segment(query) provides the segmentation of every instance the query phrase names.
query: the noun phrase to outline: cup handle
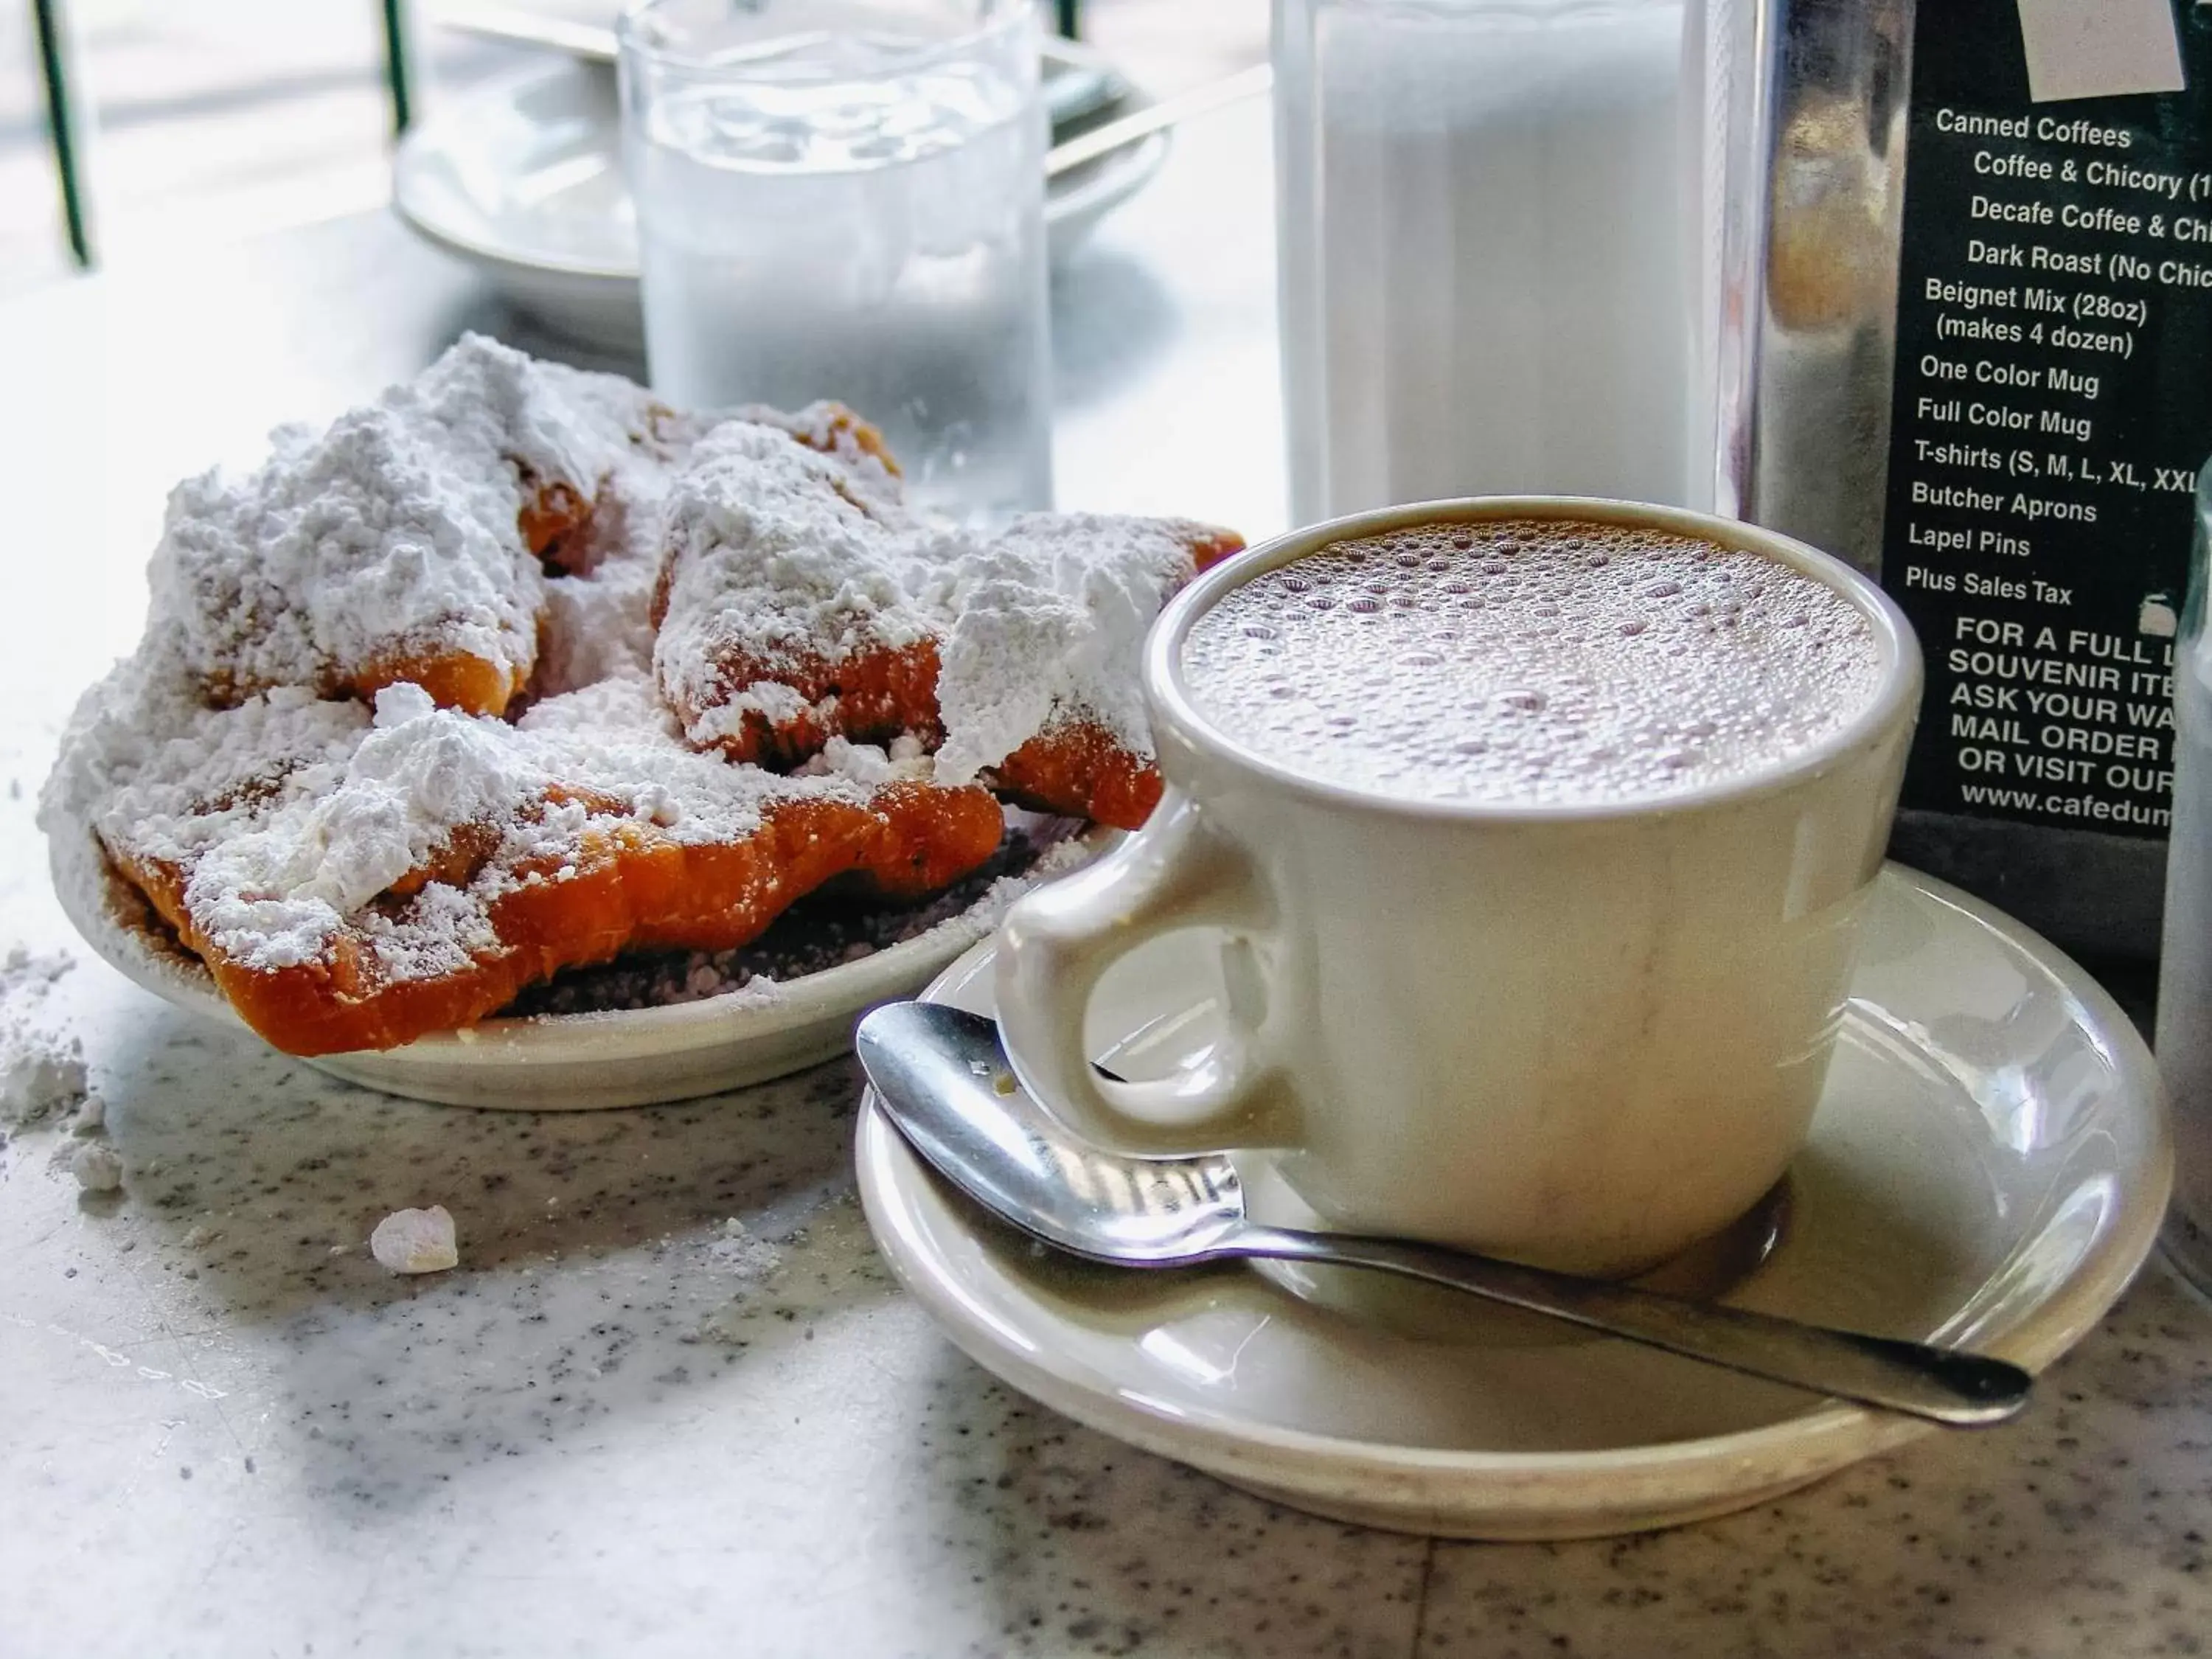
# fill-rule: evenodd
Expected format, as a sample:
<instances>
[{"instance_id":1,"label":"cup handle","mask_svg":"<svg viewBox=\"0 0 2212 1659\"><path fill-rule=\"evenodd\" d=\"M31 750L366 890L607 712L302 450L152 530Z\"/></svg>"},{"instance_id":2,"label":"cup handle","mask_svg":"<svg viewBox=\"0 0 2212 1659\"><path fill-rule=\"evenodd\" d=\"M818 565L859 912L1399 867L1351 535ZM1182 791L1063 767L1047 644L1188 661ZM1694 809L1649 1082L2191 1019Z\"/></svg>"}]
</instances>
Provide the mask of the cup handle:
<instances>
[{"instance_id":1,"label":"cup handle","mask_svg":"<svg viewBox=\"0 0 2212 1659\"><path fill-rule=\"evenodd\" d=\"M1106 858L1024 896L1009 909L1000 934L995 981L998 1019L1016 1073L1032 1095L1079 1134L1111 1151L1134 1156L1167 1156L1235 1146L1280 1146L1294 1139L1291 1109L1265 1054L1261 1031L1267 988L1258 972L1233 975L1220 1040L1206 1062L1167 1079L1131 1083L1099 1076L1085 1048L1085 1017L1101 977L1115 961L1150 938L1189 927L1214 928L1242 945L1271 928L1276 913L1271 893L1247 853L1210 825L1198 803L1170 787L1144 826Z\"/></svg>"}]
</instances>

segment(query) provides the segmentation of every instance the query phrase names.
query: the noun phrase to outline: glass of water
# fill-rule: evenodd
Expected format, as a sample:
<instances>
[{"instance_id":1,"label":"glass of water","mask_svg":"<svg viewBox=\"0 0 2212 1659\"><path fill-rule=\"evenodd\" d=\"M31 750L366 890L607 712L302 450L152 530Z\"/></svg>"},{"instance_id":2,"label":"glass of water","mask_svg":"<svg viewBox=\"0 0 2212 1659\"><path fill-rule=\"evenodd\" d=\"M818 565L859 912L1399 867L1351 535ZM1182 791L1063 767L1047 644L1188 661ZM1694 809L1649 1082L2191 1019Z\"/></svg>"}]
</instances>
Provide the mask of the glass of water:
<instances>
[{"instance_id":1,"label":"glass of water","mask_svg":"<svg viewBox=\"0 0 2212 1659\"><path fill-rule=\"evenodd\" d=\"M1042 162L1048 122L1040 92L1040 30L1033 0L631 0L619 27L626 169L639 220L647 362L653 387L674 404L701 409L755 401L793 410L823 397L842 401L883 429L918 505L981 526L1050 503L1049 346Z\"/></svg>"}]
</instances>

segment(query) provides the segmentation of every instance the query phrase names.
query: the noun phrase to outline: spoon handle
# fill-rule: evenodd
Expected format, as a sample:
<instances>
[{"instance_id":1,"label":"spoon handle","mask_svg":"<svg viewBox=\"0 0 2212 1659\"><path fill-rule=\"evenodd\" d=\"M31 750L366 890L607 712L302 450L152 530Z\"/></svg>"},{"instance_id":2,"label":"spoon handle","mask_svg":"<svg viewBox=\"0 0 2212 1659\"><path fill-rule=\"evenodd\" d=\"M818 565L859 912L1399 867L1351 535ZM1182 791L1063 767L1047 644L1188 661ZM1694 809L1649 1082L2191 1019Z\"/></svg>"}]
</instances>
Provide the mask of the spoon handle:
<instances>
[{"instance_id":1,"label":"spoon handle","mask_svg":"<svg viewBox=\"0 0 2212 1659\"><path fill-rule=\"evenodd\" d=\"M1255 1226L1242 1230L1220 1254L1368 1267L1440 1285L1771 1381L1957 1426L1984 1425L2010 1418L2024 1404L2033 1379L2023 1369L2000 1360L1914 1342L1837 1330L1730 1307L1694 1303L1618 1284L1584 1279L1410 1241Z\"/></svg>"},{"instance_id":2,"label":"spoon handle","mask_svg":"<svg viewBox=\"0 0 2212 1659\"><path fill-rule=\"evenodd\" d=\"M1273 83L1272 67L1264 64L1200 86L1098 126L1054 146L1045 155L1045 177L1054 179L1158 131L1212 110L1269 91Z\"/></svg>"}]
</instances>

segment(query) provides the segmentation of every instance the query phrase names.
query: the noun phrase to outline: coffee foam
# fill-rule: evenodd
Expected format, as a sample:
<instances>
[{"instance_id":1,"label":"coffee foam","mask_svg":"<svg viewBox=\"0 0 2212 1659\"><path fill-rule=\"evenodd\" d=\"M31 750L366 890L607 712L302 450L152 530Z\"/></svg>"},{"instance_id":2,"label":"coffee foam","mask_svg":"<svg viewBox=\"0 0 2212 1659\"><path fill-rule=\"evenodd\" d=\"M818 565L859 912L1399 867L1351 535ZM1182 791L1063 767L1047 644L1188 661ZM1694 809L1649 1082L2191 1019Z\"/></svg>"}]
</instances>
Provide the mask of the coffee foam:
<instances>
[{"instance_id":1,"label":"coffee foam","mask_svg":"<svg viewBox=\"0 0 2212 1659\"><path fill-rule=\"evenodd\" d=\"M1303 775L1387 796L1503 805L1593 805L1647 801L1759 773L1784 762L1843 727L1869 706L1883 677L1884 654L1869 619L1833 588L1770 558L1651 529L1568 520L1427 525L1335 544L1243 583L1197 619L1182 647L1182 673L1199 711L1233 739Z\"/></svg>"}]
</instances>

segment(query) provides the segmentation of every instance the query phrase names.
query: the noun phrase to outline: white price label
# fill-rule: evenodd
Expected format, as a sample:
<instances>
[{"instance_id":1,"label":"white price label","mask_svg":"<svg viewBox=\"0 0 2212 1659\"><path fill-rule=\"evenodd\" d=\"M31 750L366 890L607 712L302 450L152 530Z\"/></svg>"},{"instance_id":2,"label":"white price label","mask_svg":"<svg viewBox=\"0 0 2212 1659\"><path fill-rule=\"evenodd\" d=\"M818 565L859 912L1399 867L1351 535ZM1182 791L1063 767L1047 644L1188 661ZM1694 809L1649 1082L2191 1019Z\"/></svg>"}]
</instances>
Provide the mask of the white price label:
<instances>
[{"instance_id":1,"label":"white price label","mask_svg":"<svg viewBox=\"0 0 2212 1659\"><path fill-rule=\"evenodd\" d=\"M2017 0L2033 100L2039 103L2084 98L2180 91L2185 85L2171 0Z\"/></svg>"}]
</instances>

